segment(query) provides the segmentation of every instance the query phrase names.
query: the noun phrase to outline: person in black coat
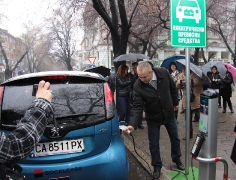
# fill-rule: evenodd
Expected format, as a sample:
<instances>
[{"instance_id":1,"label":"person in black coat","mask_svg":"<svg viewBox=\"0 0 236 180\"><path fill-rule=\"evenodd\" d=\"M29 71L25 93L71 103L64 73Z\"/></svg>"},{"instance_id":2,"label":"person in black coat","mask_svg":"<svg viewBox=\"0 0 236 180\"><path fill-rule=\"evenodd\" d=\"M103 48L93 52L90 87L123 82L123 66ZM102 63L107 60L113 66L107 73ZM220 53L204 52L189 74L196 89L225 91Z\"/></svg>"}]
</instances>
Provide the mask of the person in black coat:
<instances>
[{"instance_id":1,"label":"person in black coat","mask_svg":"<svg viewBox=\"0 0 236 180\"><path fill-rule=\"evenodd\" d=\"M142 115L144 110L148 128L149 148L151 153L152 163L153 168L154 166L153 179L159 179L160 175L160 171L162 167L162 163L160 155L159 145L160 131L160 126L163 125L165 126L168 132L171 142L171 151L172 161L176 164L178 169L184 170L185 168L180 159L181 155L180 145L180 141L178 133L177 123L175 117L174 110L178 110L178 92L176 86L169 73L165 68L152 68L148 62L139 62L137 69L137 71L139 78L134 85L133 90L133 108L132 106L130 121L126 131L130 130L131 133L138 124L138 120Z\"/></svg>"},{"instance_id":2,"label":"person in black coat","mask_svg":"<svg viewBox=\"0 0 236 180\"><path fill-rule=\"evenodd\" d=\"M225 66L227 70L225 76L221 79L220 94L222 96L223 100L223 109L222 113L226 113L226 103L227 103L229 108L232 114L233 112L234 114L233 106L232 108L232 103L230 99L232 95L232 93L231 84L233 83L233 79L232 74L228 71L227 66Z\"/></svg>"},{"instance_id":3,"label":"person in black coat","mask_svg":"<svg viewBox=\"0 0 236 180\"><path fill-rule=\"evenodd\" d=\"M131 84L132 83L131 78L128 73L128 66L127 66L124 64L123 64L119 66L119 67L116 74L116 90L117 98L119 109L119 121L125 121L127 125L129 123L131 107L130 103L132 102L130 100Z\"/></svg>"},{"instance_id":4,"label":"person in black coat","mask_svg":"<svg viewBox=\"0 0 236 180\"><path fill-rule=\"evenodd\" d=\"M216 90L218 94L219 94L221 77L219 74L218 70L216 66L212 66L211 71L212 72L207 72L207 76L208 76L211 82L210 88ZM218 100L218 107L221 108L221 96L219 95Z\"/></svg>"}]
</instances>

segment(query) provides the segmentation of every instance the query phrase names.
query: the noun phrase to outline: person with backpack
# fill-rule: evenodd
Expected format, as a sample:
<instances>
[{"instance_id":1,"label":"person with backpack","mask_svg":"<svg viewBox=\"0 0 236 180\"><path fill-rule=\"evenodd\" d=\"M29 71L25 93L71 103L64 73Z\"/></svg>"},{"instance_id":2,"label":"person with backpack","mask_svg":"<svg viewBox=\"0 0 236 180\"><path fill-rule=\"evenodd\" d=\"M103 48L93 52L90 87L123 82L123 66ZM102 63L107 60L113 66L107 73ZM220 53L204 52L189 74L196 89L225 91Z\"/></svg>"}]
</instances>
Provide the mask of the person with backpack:
<instances>
[{"instance_id":1,"label":"person with backpack","mask_svg":"<svg viewBox=\"0 0 236 180\"><path fill-rule=\"evenodd\" d=\"M221 79L220 83L221 81L220 90L220 95L222 96L223 100L223 109L222 113L226 113L226 103L227 103L229 108L232 114L233 112L234 114L233 106L232 108L232 103L230 99L232 95L231 83L232 84L233 82L234 84L233 79L231 72L229 72L227 66L225 66L227 70L225 76Z\"/></svg>"}]
</instances>

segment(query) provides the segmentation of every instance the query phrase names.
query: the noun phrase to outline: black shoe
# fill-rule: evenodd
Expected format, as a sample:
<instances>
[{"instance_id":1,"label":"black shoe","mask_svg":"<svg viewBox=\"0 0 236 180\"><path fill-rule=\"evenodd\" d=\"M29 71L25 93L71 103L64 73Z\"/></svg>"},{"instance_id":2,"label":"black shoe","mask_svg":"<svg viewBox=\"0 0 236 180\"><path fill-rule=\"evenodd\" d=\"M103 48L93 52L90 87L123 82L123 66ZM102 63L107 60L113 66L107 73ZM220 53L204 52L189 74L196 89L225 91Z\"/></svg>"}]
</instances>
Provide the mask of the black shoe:
<instances>
[{"instance_id":1,"label":"black shoe","mask_svg":"<svg viewBox=\"0 0 236 180\"><path fill-rule=\"evenodd\" d=\"M160 169L154 169L153 175L153 179L159 179L160 175Z\"/></svg>"},{"instance_id":2,"label":"black shoe","mask_svg":"<svg viewBox=\"0 0 236 180\"><path fill-rule=\"evenodd\" d=\"M234 111L235 110L231 109L231 113L234 113Z\"/></svg>"},{"instance_id":3,"label":"black shoe","mask_svg":"<svg viewBox=\"0 0 236 180\"><path fill-rule=\"evenodd\" d=\"M193 118L195 119L191 122L198 122L200 120L197 118Z\"/></svg>"},{"instance_id":4,"label":"black shoe","mask_svg":"<svg viewBox=\"0 0 236 180\"><path fill-rule=\"evenodd\" d=\"M222 113L226 113L226 112L225 108L222 112Z\"/></svg>"},{"instance_id":5,"label":"black shoe","mask_svg":"<svg viewBox=\"0 0 236 180\"><path fill-rule=\"evenodd\" d=\"M144 129L144 127L142 124L137 126L139 127L137 128Z\"/></svg>"},{"instance_id":6,"label":"black shoe","mask_svg":"<svg viewBox=\"0 0 236 180\"><path fill-rule=\"evenodd\" d=\"M176 165L179 170L185 170L185 167L180 160L176 162Z\"/></svg>"}]
</instances>

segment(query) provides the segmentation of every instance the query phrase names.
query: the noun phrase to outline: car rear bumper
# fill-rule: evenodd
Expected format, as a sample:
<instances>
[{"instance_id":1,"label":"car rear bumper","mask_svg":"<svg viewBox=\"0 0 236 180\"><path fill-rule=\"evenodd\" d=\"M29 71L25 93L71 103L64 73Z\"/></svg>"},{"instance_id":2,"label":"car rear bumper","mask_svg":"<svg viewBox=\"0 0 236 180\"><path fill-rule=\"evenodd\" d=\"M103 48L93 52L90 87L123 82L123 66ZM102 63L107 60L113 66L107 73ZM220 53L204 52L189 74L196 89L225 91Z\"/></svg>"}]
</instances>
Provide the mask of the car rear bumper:
<instances>
[{"instance_id":1,"label":"car rear bumper","mask_svg":"<svg viewBox=\"0 0 236 180\"><path fill-rule=\"evenodd\" d=\"M81 179L92 180L96 179L107 180L113 179L114 180L128 180L129 169L129 165L123 140L122 140L121 136L117 134L112 136L111 144L107 150L97 155L84 159L76 161L72 161L63 163L45 164L20 164L23 169L22 174L26 176L26 179L33 180L33 179L42 180L57 178L62 177L69 177L69 180L76 180Z\"/></svg>"}]
</instances>

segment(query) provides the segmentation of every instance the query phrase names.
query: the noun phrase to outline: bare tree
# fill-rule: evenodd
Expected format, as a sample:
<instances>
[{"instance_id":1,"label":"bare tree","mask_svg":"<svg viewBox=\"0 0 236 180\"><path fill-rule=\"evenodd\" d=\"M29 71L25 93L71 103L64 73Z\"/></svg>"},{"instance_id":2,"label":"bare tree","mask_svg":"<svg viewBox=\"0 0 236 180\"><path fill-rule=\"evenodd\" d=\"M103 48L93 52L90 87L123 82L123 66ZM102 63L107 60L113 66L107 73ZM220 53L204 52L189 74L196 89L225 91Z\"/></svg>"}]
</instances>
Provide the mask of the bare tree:
<instances>
[{"instance_id":1,"label":"bare tree","mask_svg":"<svg viewBox=\"0 0 236 180\"><path fill-rule=\"evenodd\" d=\"M234 59L234 65L236 65L236 60L235 62L236 57L236 53L232 50L232 46L229 44L232 43L232 36L233 38L236 32L236 4L234 0L218 1L213 0L209 0L208 2L208 6L207 15L208 26L207 26L209 31L216 34L221 38L231 54Z\"/></svg>"},{"instance_id":2,"label":"bare tree","mask_svg":"<svg viewBox=\"0 0 236 180\"><path fill-rule=\"evenodd\" d=\"M7 53L3 46L4 42L0 41L0 49L4 59L5 63L5 80L6 80L12 77L12 74L15 69L16 69L20 62L22 62L22 61L27 53L28 53L28 49L22 48L22 46L20 46L24 43L18 38L15 39L16 41L14 49L15 47L15 53L19 59L14 62L10 64L9 61L8 56L7 58ZM1 30L0 33L2 33ZM12 49L11 49L12 51L14 50Z\"/></svg>"},{"instance_id":3,"label":"bare tree","mask_svg":"<svg viewBox=\"0 0 236 180\"><path fill-rule=\"evenodd\" d=\"M26 57L27 64L27 68L30 73L37 72L38 72L45 69L42 65L43 61L50 61L50 53L49 53L51 46L51 42L49 41L50 39L47 34L43 34L41 28L30 25L26 25L25 27L26 31L21 37L24 42L25 46L25 48L29 50L29 51Z\"/></svg>"},{"instance_id":4,"label":"bare tree","mask_svg":"<svg viewBox=\"0 0 236 180\"><path fill-rule=\"evenodd\" d=\"M74 13L69 11L72 11L68 9L67 10L63 9L58 9L54 11L53 17L47 19L48 23L48 28L50 32L50 36L51 40L53 43L52 52L55 57L56 57L65 64L68 70L72 70L72 66L71 63L74 52L75 54L76 48L75 50L76 40L72 38L76 37L75 36L74 31L75 26L74 22Z\"/></svg>"},{"instance_id":5,"label":"bare tree","mask_svg":"<svg viewBox=\"0 0 236 180\"><path fill-rule=\"evenodd\" d=\"M93 0L89 1L77 0L69 1L71 0L62 0L67 6L72 7L76 10L84 5L84 7L89 6L93 7L93 8L100 16L106 24L110 32L112 41L113 52L115 57L119 56L120 54L124 54L126 53L128 38L130 34L130 29L134 14L139 4L140 0L137 0L134 4L133 9L130 10L130 14L129 18L127 17L126 8L127 2L126 4L124 0L115 1L117 0L109 0L109 2L105 0ZM116 70L120 64L125 64L125 60L124 62L121 62L115 63Z\"/></svg>"},{"instance_id":6,"label":"bare tree","mask_svg":"<svg viewBox=\"0 0 236 180\"><path fill-rule=\"evenodd\" d=\"M158 49L161 49L167 47L167 42L170 38L169 31L169 20L170 22L169 15L169 1L155 0L156 1L151 0L147 2L143 1L140 2L140 6L135 14L133 22L132 21L131 34L129 40L129 44L130 44L132 49L133 48L137 50L135 51L140 51L140 46L141 48L141 53L145 53L147 51L148 55L152 58Z\"/></svg>"}]
</instances>

